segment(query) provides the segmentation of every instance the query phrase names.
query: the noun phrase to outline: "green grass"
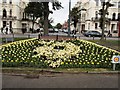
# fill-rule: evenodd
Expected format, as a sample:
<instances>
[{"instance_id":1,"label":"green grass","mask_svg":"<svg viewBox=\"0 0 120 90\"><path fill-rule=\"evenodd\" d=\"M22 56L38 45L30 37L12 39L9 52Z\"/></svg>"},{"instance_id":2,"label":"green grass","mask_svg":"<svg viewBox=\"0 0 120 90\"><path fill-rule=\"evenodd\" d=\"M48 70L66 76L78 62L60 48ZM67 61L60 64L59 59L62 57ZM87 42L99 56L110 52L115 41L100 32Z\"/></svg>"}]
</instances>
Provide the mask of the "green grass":
<instances>
[{"instance_id":1,"label":"green grass","mask_svg":"<svg viewBox=\"0 0 120 90\"><path fill-rule=\"evenodd\" d=\"M17 41L29 39L31 38L14 38L14 41ZM0 40L3 44L6 43L5 40L5 38L0 38ZM10 42L11 42L11 41L10 40ZM9 43L9 42L8 41L8 43Z\"/></svg>"},{"instance_id":2,"label":"green grass","mask_svg":"<svg viewBox=\"0 0 120 90\"><path fill-rule=\"evenodd\" d=\"M102 40L104 41L98 40L87 40L93 42L100 45L110 48L115 50L120 51L120 47L119 49L120 44L120 40Z\"/></svg>"}]
</instances>

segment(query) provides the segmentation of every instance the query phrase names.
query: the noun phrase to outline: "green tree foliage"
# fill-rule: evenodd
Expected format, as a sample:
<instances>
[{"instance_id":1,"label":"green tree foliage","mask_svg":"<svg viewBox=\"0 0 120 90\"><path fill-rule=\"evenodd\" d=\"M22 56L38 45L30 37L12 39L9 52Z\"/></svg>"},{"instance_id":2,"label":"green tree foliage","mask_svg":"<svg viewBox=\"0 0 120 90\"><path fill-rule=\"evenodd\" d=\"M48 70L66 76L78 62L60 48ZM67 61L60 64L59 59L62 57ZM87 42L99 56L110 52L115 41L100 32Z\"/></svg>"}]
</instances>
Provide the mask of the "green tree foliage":
<instances>
[{"instance_id":1,"label":"green tree foliage","mask_svg":"<svg viewBox=\"0 0 120 90\"><path fill-rule=\"evenodd\" d=\"M49 7L49 3L53 3L52 4L52 9L54 10L58 10L64 7L61 6L61 2L60 2L56 0L52 0L54 1L50 2L50 0L49 0L45 2L41 2L41 0L37 0L37 2L29 2L28 6L25 8L25 12L29 14L33 14L33 17L37 17L35 18L39 17L43 17L44 19L44 35L48 35L49 18L48 20L48 18L50 13L54 13L51 11L50 11Z\"/></svg>"},{"instance_id":2,"label":"green tree foliage","mask_svg":"<svg viewBox=\"0 0 120 90\"><path fill-rule=\"evenodd\" d=\"M79 14L80 10L79 12L79 7L73 7L70 13L70 14L72 18L75 17L79 18Z\"/></svg>"},{"instance_id":3,"label":"green tree foliage","mask_svg":"<svg viewBox=\"0 0 120 90\"><path fill-rule=\"evenodd\" d=\"M59 23L55 26L57 29L61 29L62 27L63 26Z\"/></svg>"},{"instance_id":4,"label":"green tree foliage","mask_svg":"<svg viewBox=\"0 0 120 90\"><path fill-rule=\"evenodd\" d=\"M38 17L42 17L43 16L43 12L41 12L44 8L42 3L40 2L29 2L26 8L24 9L25 13L26 13L33 18L32 19L33 24L32 29L34 26L35 21Z\"/></svg>"},{"instance_id":5,"label":"green tree foliage","mask_svg":"<svg viewBox=\"0 0 120 90\"><path fill-rule=\"evenodd\" d=\"M109 2L103 2L102 9L99 10L99 14L101 15L99 22L100 22L100 27L102 30L102 35L101 40L104 40L104 32L106 20L106 15L110 14L108 12L108 8L114 5L110 3L110 0L107 1Z\"/></svg>"}]
</instances>

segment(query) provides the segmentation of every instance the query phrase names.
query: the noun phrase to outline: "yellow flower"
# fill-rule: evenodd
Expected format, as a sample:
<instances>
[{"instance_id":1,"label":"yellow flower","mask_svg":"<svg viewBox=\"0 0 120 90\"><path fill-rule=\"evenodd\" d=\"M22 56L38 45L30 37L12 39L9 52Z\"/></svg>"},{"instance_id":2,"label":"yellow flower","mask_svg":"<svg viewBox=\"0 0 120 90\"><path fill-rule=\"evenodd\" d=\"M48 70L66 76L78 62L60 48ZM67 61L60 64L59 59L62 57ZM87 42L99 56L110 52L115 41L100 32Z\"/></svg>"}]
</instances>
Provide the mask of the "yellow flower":
<instances>
[{"instance_id":1,"label":"yellow flower","mask_svg":"<svg viewBox=\"0 0 120 90\"><path fill-rule=\"evenodd\" d=\"M94 62L90 63L94 65Z\"/></svg>"},{"instance_id":2,"label":"yellow flower","mask_svg":"<svg viewBox=\"0 0 120 90\"><path fill-rule=\"evenodd\" d=\"M98 61L97 65L101 64L99 63Z\"/></svg>"},{"instance_id":3,"label":"yellow flower","mask_svg":"<svg viewBox=\"0 0 120 90\"><path fill-rule=\"evenodd\" d=\"M79 64L81 64L80 61Z\"/></svg>"},{"instance_id":4,"label":"yellow flower","mask_svg":"<svg viewBox=\"0 0 120 90\"><path fill-rule=\"evenodd\" d=\"M11 62L14 62L12 59Z\"/></svg>"},{"instance_id":5,"label":"yellow flower","mask_svg":"<svg viewBox=\"0 0 120 90\"><path fill-rule=\"evenodd\" d=\"M64 62L61 62L61 64L64 64Z\"/></svg>"},{"instance_id":6,"label":"yellow flower","mask_svg":"<svg viewBox=\"0 0 120 90\"><path fill-rule=\"evenodd\" d=\"M32 60L31 62L33 62Z\"/></svg>"}]
</instances>

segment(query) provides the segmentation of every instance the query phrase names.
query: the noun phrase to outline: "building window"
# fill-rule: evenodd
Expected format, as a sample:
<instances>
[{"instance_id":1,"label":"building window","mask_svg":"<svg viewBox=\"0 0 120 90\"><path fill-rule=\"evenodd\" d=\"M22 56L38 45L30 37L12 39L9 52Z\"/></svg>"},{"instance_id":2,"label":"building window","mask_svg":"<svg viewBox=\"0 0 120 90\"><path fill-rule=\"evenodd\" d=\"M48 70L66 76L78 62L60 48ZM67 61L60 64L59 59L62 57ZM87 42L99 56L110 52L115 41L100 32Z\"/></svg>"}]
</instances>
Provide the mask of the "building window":
<instances>
[{"instance_id":1,"label":"building window","mask_svg":"<svg viewBox=\"0 0 120 90\"><path fill-rule=\"evenodd\" d=\"M112 21L113 20L115 20L116 14L117 13L113 13Z\"/></svg>"},{"instance_id":2,"label":"building window","mask_svg":"<svg viewBox=\"0 0 120 90\"><path fill-rule=\"evenodd\" d=\"M97 29L98 25L98 23L95 23L95 29Z\"/></svg>"},{"instance_id":3,"label":"building window","mask_svg":"<svg viewBox=\"0 0 120 90\"><path fill-rule=\"evenodd\" d=\"M7 27L6 26L6 21L3 21L3 28Z\"/></svg>"},{"instance_id":4,"label":"building window","mask_svg":"<svg viewBox=\"0 0 120 90\"><path fill-rule=\"evenodd\" d=\"M88 23L88 30L90 30L90 23Z\"/></svg>"},{"instance_id":5,"label":"building window","mask_svg":"<svg viewBox=\"0 0 120 90\"><path fill-rule=\"evenodd\" d=\"M120 21L120 13L118 13L118 21Z\"/></svg>"},{"instance_id":6,"label":"building window","mask_svg":"<svg viewBox=\"0 0 120 90\"><path fill-rule=\"evenodd\" d=\"M3 3L7 3L7 1L5 0L3 0Z\"/></svg>"},{"instance_id":7,"label":"building window","mask_svg":"<svg viewBox=\"0 0 120 90\"><path fill-rule=\"evenodd\" d=\"M116 8L117 6L117 2L115 2L111 3L115 5L111 7L114 7Z\"/></svg>"},{"instance_id":8,"label":"building window","mask_svg":"<svg viewBox=\"0 0 120 90\"><path fill-rule=\"evenodd\" d=\"M96 10L95 15L95 19L98 19L98 12Z\"/></svg>"},{"instance_id":9,"label":"building window","mask_svg":"<svg viewBox=\"0 0 120 90\"><path fill-rule=\"evenodd\" d=\"M23 11L23 19L25 19L25 13Z\"/></svg>"},{"instance_id":10,"label":"building window","mask_svg":"<svg viewBox=\"0 0 120 90\"><path fill-rule=\"evenodd\" d=\"M10 28L12 28L12 21L10 21Z\"/></svg>"},{"instance_id":11,"label":"building window","mask_svg":"<svg viewBox=\"0 0 120 90\"><path fill-rule=\"evenodd\" d=\"M118 8L120 8L120 2L118 2Z\"/></svg>"},{"instance_id":12,"label":"building window","mask_svg":"<svg viewBox=\"0 0 120 90\"><path fill-rule=\"evenodd\" d=\"M10 9L10 16L12 16L12 9Z\"/></svg>"},{"instance_id":13,"label":"building window","mask_svg":"<svg viewBox=\"0 0 120 90\"><path fill-rule=\"evenodd\" d=\"M7 12L5 8L3 11L3 17L7 17Z\"/></svg>"},{"instance_id":14,"label":"building window","mask_svg":"<svg viewBox=\"0 0 120 90\"><path fill-rule=\"evenodd\" d=\"M83 14L82 17L82 21L85 21L85 16L87 15Z\"/></svg>"}]
</instances>

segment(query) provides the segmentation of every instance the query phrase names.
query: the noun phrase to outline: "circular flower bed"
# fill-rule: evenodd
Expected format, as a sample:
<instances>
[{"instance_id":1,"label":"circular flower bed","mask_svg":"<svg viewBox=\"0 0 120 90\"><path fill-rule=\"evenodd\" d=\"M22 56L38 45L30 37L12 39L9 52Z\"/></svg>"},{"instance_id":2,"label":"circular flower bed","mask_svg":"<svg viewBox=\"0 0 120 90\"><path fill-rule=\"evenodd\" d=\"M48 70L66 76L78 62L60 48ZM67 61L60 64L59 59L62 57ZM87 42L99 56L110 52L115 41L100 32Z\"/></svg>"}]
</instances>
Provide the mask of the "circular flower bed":
<instances>
[{"instance_id":1,"label":"circular flower bed","mask_svg":"<svg viewBox=\"0 0 120 90\"><path fill-rule=\"evenodd\" d=\"M52 43L54 42L50 42L45 45L38 47L33 51L35 55L32 57L36 57L42 59L42 58L44 59L46 63L48 63L49 66L55 68L55 67L59 67L63 61L64 61L64 62L73 58L76 59L78 58L80 53L81 53L80 46L78 46L70 42L66 43L68 42L56 42Z\"/></svg>"}]
</instances>

